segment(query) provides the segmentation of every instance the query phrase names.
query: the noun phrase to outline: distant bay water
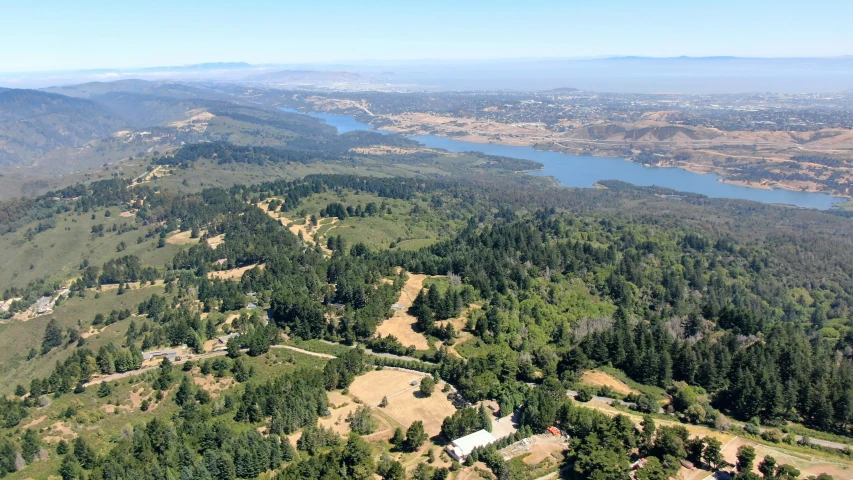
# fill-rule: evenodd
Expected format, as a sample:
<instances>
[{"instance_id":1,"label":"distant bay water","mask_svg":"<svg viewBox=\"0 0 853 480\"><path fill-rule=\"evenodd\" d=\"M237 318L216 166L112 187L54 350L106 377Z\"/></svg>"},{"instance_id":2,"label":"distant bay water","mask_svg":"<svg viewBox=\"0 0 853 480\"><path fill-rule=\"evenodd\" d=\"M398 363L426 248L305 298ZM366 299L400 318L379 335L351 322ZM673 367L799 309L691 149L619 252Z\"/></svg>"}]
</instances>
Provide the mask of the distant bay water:
<instances>
[{"instance_id":1,"label":"distant bay water","mask_svg":"<svg viewBox=\"0 0 853 480\"><path fill-rule=\"evenodd\" d=\"M670 188L678 191L701 194L713 198L726 198L750 200L770 204L781 204L825 210L844 200L824 193L815 193L776 189L762 189L729 184L718 181L720 176L712 174L701 174L677 168L657 167L646 167L623 158L582 156L536 150L531 147L469 142L433 135L418 135L411 138L431 148L443 149L452 152L480 152L490 155L502 156L536 161L544 165L544 169L529 173L533 175L554 177L564 187L593 188L596 182L604 180L618 180L640 186L657 186ZM359 130L365 130L388 133L374 129L371 125L360 122L351 116L316 113L306 113L291 109L280 107L283 111L303 114L322 119L341 133Z\"/></svg>"}]
</instances>

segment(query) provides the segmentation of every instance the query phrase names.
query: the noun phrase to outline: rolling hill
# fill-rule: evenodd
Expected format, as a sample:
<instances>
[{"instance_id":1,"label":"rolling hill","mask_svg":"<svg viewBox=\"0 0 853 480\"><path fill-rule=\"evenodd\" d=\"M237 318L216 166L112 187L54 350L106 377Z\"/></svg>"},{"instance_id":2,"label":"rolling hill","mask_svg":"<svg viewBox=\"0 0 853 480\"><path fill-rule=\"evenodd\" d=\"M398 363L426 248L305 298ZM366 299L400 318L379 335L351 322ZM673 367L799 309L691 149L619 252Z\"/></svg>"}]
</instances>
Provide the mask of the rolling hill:
<instances>
[{"instance_id":1,"label":"rolling hill","mask_svg":"<svg viewBox=\"0 0 853 480\"><path fill-rule=\"evenodd\" d=\"M126 126L127 122L103 106L89 100L68 97L56 94L31 90L12 90L0 90L0 164L25 164L37 157L55 149L66 147L79 147L90 141L107 136Z\"/></svg>"}]
</instances>

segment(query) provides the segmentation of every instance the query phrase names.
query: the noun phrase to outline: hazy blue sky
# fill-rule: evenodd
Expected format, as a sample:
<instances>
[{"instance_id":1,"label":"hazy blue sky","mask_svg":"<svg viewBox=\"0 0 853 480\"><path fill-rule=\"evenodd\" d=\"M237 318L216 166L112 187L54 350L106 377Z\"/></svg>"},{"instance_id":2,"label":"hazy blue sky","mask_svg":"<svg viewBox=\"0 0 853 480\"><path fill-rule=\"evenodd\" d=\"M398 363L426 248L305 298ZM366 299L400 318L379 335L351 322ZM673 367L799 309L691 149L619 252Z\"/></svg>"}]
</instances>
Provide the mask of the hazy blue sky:
<instances>
[{"instance_id":1,"label":"hazy blue sky","mask_svg":"<svg viewBox=\"0 0 853 480\"><path fill-rule=\"evenodd\" d=\"M221 61L245 61L253 63L289 63L373 60L508 58L513 57L567 57L613 55L673 56L735 55L740 56L831 56L853 54L853 0L728 0L706 1L687 0L642 2L637 0L583 1L567 0L481 1L439 0L421 1L252 0L232 1L209 0L128 2L120 0L0 0L0 71L158 66Z\"/></svg>"}]
</instances>

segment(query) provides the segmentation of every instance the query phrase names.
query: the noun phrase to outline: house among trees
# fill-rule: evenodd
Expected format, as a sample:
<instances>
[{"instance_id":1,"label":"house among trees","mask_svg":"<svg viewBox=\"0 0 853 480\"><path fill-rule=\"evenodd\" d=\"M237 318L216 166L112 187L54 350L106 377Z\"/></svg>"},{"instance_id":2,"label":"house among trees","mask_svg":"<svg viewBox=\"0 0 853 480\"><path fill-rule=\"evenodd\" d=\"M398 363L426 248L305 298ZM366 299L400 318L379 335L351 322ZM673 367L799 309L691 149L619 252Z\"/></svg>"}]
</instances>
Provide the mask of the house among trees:
<instances>
[{"instance_id":1,"label":"house among trees","mask_svg":"<svg viewBox=\"0 0 853 480\"><path fill-rule=\"evenodd\" d=\"M468 455L476 448L486 446L498 440L489 432L485 430L479 430L475 432L455 440L450 443L446 448L447 452L455 459L460 462L464 462Z\"/></svg>"},{"instance_id":2,"label":"house among trees","mask_svg":"<svg viewBox=\"0 0 853 480\"><path fill-rule=\"evenodd\" d=\"M163 350L148 351L142 353L143 361L147 361L152 360L159 358L168 358L170 362L175 362L176 360L180 360L184 349L165 349Z\"/></svg>"},{"instance_id":3,"label":"house among trees","mask_svg":"<svg viewBox=\"0 0 853 480\"><path fill-rule=\"evenodd\" d=\"M226 335L218 337L216 340L217 344L222 345L226 345L229 339L233 338L238 336L238 333L234 332L233 332Z\"/></svg>"}]
</instances>

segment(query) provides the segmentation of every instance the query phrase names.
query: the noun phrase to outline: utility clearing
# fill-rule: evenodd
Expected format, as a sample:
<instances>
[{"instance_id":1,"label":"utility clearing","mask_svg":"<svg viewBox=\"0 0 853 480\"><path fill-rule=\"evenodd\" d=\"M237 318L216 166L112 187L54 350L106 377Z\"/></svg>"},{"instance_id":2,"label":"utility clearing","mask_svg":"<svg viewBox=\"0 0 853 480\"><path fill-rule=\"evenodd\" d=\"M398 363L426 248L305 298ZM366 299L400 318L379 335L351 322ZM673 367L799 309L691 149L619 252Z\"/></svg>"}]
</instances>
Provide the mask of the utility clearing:
<instances>
[{"instance_id":1,"label":"utility clearing","mask_svg":"<svg viewBox=\"0 0 853 480\"><path fill-rule=\"evenodd\" d=\"M418 294L422 290L424 281L430 276L410 273L397 302L398 308L396 308L392 317L387 319L377 327L376 334L382 336L393 335L405 346L413 346L419 350L426 350L430 348L426 337L418 331L416 325L417 319L408 312Z\"/></svg>"}]
</instances>

